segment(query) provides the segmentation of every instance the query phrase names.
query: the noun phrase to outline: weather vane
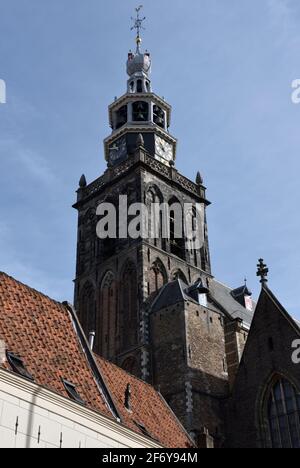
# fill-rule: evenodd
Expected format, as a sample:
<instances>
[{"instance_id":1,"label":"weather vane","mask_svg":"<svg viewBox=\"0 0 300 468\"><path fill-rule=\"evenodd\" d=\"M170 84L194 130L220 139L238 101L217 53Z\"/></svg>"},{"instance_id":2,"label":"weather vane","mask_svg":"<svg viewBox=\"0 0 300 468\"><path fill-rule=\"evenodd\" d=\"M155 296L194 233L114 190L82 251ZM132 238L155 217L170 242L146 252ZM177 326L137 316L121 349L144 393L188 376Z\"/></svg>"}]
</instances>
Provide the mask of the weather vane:
<instances>
[{"instance_id":1,"label":"weather vane","mask_svg":"<svg viewBox=\"0 0 300 468\"><path fill-rule=\"evenodd\" d=\"M143 5L141 5L135 9L137 16L136 14L136 18L131 17L132 21L134 21L134 24L131 29L132 30L136 29L137 31L137 44L139 48L141 41L140 33L142 29L146 29L143 26L143 22L145 21L146 17L141 18L140 16L140 12L143 7Z\"/></svg>"}]
</instances>

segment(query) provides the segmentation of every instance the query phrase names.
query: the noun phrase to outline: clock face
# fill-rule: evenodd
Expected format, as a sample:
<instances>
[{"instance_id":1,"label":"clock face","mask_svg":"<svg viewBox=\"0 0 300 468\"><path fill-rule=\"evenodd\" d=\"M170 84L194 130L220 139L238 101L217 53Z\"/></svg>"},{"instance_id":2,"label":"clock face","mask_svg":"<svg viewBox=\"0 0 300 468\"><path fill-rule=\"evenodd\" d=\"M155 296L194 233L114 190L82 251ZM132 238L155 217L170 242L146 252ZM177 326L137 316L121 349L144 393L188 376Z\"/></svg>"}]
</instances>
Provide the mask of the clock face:
<instances>
[{"instance_id":1,"label":"clock face","mask_svg":"<svg viewBox=\"0 0 300 468\"><path fill-rule=\"evenodd\" d=\"M165 139L156 136L155 145L155 152L158 157L163 159L169 162L169 161L173 160L173 145L165 140Z\"/></svg>"},{"instance_id":2,"label":"clock face","mask_svg":"<svg viewBox=\"0 0 300 468\"><path fill-rule=\"evenodd\" d=\"M127 144L126 139L127 138L123 137L112 143L109 149L109 159L112 164L116 163L120 160L126 157L127 153Z\"/></svg>"}]
</instances>

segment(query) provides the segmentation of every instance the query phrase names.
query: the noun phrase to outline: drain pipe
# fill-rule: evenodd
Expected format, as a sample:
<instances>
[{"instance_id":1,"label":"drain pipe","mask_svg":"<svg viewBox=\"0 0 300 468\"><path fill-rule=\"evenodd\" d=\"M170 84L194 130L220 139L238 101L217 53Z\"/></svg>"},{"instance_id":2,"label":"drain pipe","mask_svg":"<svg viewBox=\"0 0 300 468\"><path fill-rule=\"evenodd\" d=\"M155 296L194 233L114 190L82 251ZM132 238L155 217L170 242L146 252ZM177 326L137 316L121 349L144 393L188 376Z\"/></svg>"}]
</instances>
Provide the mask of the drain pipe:
<instances>
[{"instance_id":1,"label":"drain pipe","mask_svg":"<svg viewBox=\"0 0 300 468\"><path fill-rule=\"evenodd\" d=\"M93 351L94 346L95 336L96 335L95 331L91 331L89 334L89 343L91 351Z\"/></svg>"}]
</instances>

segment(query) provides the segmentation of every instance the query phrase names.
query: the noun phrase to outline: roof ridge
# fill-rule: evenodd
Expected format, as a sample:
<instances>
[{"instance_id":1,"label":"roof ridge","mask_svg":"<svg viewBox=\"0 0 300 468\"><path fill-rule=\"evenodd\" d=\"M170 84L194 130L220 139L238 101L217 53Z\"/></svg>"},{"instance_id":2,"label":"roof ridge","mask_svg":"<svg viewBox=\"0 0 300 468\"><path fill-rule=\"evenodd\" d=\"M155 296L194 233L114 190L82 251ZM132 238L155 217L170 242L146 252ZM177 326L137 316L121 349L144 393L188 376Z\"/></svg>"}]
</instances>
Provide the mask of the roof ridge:
<instances>
[{"instance_id":1,"label":"roof ridge","mask_svg":"<svg viewBox=\"0 0 300 468\"><path fill-rule=\"evenodd\" d=\"M165 283L167 284L164 284L162 288L160 290L158 294L151 305L150 306L150 311L152 310L155 305L158 301L164 291L169 283Z\"/></svg>"},{"instance_id":2,"label":"roof ridge","mask_svg":"<svg viewBox=\"0 0 300 468\"><path fill-rule=\"evenodd\" d=\"M177 278L177 282L179 285L183 300L185 301L187 300L186 295L183 288L182 287L181 281L182 282L180 278Z\"/></svg>"},{"instance_id":3,"label":"roof ridge","mask_svg":"<svg viewBox=\"0 0 300 468\"><path fill-rule=\"evenodd\" d=\"M267 286L265 286L262 290L264 291L275 304L283 315L291 322L291 325L296 327L298 333L299 331L300 333L300 327L292 316L285 308L277 298L270 288Z\"/></svg>"},{"instance_id":4,"label":"roof ridge","mask_svg":"<svg viewBox=\"0 0 300 468\"><path fill-rule=\"evenodd\" d=\"M210 280L213 281L214 281L227 289L231 291L234 291L234 288L233 288L218 280L214 277Z\"/></svg>"}]
</instances>

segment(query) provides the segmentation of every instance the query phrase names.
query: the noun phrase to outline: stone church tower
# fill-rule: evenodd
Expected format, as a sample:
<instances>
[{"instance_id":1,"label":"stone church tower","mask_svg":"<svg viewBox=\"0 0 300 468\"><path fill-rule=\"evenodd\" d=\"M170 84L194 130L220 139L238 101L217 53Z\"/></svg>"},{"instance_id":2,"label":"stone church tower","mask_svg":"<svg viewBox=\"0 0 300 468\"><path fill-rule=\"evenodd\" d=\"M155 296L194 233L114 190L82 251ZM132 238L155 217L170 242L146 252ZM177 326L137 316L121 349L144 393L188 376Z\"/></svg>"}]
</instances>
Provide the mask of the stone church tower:
<instances>
[{"instance_id":1,"label":"stone church tower","mask_svg":"<svg viewBox=\"0 0 300 468\"><path fill-rule=\"evenodd\" d=\"M138 13L136 51L128 54L127 69L128 77L126 93L109 106L109 121L113 132L104 142L104 150L108 168L103 175L88 185L83 175L77 192L78 228L77 265L75 285L75 305L86 336L95 331L94 351L128 371L156 386L161 392L189 432L206 440L209 433L222 440L223 425L220 402L227 393L229 375L234 375L247 328L228 315L227 324L224 311L217 300L213 301L213 294L231 296L226 299L232 310L246 316L245 299L248 293L247 288L240 288L235 298L212 278L206 212L209 203L200 173L195 174L195 183L178 172L175 165L177 140L169 133L172 107L153 92L150 78L151 58L149 52L142 52L140 35L141 21ZM143 203L150 209L154 202L170 207L167 213L168 236L163 235L163 214L157 219L158 236L132 238L123 233L115 238L100 239L97 235L97 207L103 203L109 203L116 207L119 217L123 215L133 203ZM202 220L196 224L201 231L202 245L195 250L187 241L186 223L182 222L182 237L175 236L175 204L181 205L183 214L185 204L201 207ZM226 356L225 329L227 329L227 343L230 348L229 364ZM130 215L127 221L119 221L117 228L124 228L130 221ZM124 204L124 195L128 201Z\"/></svg>"},{"instance_id":2,"label":"stone church tower","mask_svg":"<svg viewBox=\"0 0 300 468\"><path fill-rule=\"evenodd\" d=\"M128 237L102 240L97 237L96 230L97 217L96 210L100 203L111 203L119 210L120 197L127 195L128 207L134 203L145 203L150 208L152 203L167 203L170 207L175 203L202 204L204 217L208 205L202 180L199 173L195 183L187 179L176 170L175 165L177 140L169 133L172 107L153 92L150 78L151 58L149 52L141 52L141 39L138 31L136 52L128 54L127 69L128 77L127 92L109 106L109 121L113 132L103 143L108 168L102 176L90 185L86 184L85 176L81 178L77 202L75 206L79 213L77 265L75 296L75 302L86 334L95 330L95 351L126 369L151 382L151 353L149 349L149 319L147 310L150 300L164 284L179 278L186 284L192 284L201 278L205 286L211 273L209 249L207 235L206 218L203 219L205 240L203 247L195 251L186 249L184 232L181 239L174 239L171 214L169 239L163 238L161 226L158 238L134 239Z\"/></svg>"},{"instance_id":3,"label":"stone church tower","mask_svg":"<svg viewBox=\"0 0 300 468\"><path fill-rule=\"evenodd\" d=\"M236 407L247 413L245 408L248 382L243 373L254 372L255 360L244 362L242 358L247 342L247 354L255 356L255 333L249 335L254 344L252 348L247 340L255 308L247 285L232 290L214 278L211 270L206 211L209 204L200 172L194 183L178 172L175 165L177 140L169 133L172 107L153 92L150 78L151 58L149 52L141 50L140 30L142 23L138 10L135 26L137 30L136 51L128 54L127 69L128 77L126 93L109 106L109 121L113 132L103 141L107 168L103 175L88 185L83 175L77 192L78 228L77 263L75 286L75 306L86 335L95 334L93 351L158 388L190 434L194 437L200 447L222 447L226 444L244 446L251 439L257 446L270 445L270 434L265 426L263 438L255 412L248 415L253 421L251 434L245 431L241 440L241 428L236 421L236 430L232 430L232 417L237 421ZM148 219L149 235L128 236L127 228L137 213L132 209L136 203L144 203L150 209L156 203L170 208ZM180 206L183 214L186 204L200 207L201 217L200 223L193 209L190 217L192 225L199 230L201 243L196 249L188 240L186 216L181 214L180 236L175 221L175 206ZM117 213L116 227L117 236L101 239L97 228L100 217L98 206L114 206ZM275 375L275 354L273 350L273 360L261 369L261 376L267 380L268 373ZM253 379L252 399L261 398L260 383ZM256 317L269 315L260 299ZM283 357L288 363L288 347L278 350L278 362ZM153 223L158 235L152 237ZM267 336L266 340L276 339L276 329L273 337ZM289 320L284 319L286 326L289 331ZM277 333L282 333L282 323ZM254 323L261 323L257 317ZM164 228L167 224L167 237Z\"/></svg>"}]
</instances>

